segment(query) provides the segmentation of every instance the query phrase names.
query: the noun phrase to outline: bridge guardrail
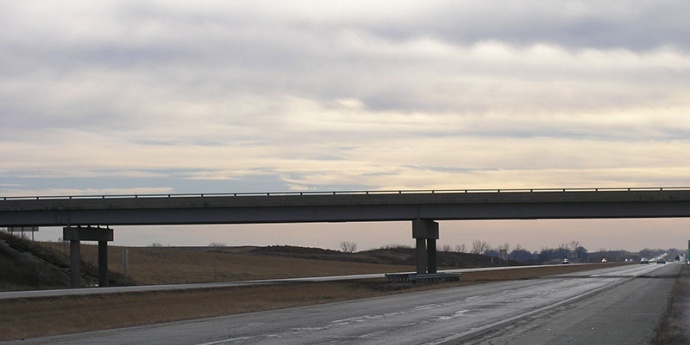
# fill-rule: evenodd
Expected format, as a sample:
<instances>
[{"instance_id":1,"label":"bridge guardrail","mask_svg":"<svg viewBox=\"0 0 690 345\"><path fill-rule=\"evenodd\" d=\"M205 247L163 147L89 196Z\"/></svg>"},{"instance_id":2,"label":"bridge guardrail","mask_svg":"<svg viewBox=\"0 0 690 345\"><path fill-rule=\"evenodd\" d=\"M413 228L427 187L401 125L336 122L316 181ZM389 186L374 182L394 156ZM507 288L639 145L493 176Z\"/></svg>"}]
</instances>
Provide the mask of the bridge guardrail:
<instances>
[{"instance_id":1,"label":"bridge guardrail","mask_svg":"<svg viewBox=\"0 0 690 345\"><path fill-rule=\"evenodd\" d=\"M84 199L107 199L130 198L173 198L196 197L238 197L261 196L265 197L278 196L323 195L371 195L394 194L431 194L454 193L509 193L526 192L533 193L537 192L542 193L549 192L560 193L583 192L603 192L620 191L624 192L690 190L690 187L609 187L607 188L519 188L497 189L465 189L415 190L365 190L343 191L313 191L291 192L251 192L229 193L177 193L165 194L161 193L153 194L133 194L129 195L125 194L103 195L75 195L67 196L63 195L49 196L10 196L0 198L1 201L22 200L61 200Z\"/></svg>"}]
</instances>

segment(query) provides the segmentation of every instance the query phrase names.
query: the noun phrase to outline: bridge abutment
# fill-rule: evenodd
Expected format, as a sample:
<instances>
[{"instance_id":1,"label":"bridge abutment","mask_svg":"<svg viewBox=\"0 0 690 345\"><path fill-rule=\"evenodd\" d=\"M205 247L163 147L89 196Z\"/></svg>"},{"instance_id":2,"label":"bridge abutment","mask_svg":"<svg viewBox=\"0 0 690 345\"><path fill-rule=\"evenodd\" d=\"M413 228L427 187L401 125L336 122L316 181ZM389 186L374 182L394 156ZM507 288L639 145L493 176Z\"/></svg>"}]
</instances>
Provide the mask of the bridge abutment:
<instances>
[{"instance_id":1,"label":"bridge abutment","mask_svg":"<svg viewBox=\"0 0 690 345\"><path fill-rule=\"evenodd\" d=\"M416 238L416 264L417 274L433 273L437 273L437 263L436 242L439 238L439 227L438 223L432 220L427 220L417 219L412 222L413 238Z\"/></svg>"},{"instance_id":2,"label":"bridge abutment","mask_svg":"<svg viewBox=\"0 0 690 345\"><path fill-rule=\"evenodd\" d=\"M114 240L113 229L107 228L95 227L89 226L85 227L77 226L78 227L69 226L63 228L63 240L70 241L70 255L71 287L76 288L81 287L81 258L80 241L98 241L98 272L99 286L102 287L108 286L108 250L107 242Z\"/></svg>"}]
</instances>

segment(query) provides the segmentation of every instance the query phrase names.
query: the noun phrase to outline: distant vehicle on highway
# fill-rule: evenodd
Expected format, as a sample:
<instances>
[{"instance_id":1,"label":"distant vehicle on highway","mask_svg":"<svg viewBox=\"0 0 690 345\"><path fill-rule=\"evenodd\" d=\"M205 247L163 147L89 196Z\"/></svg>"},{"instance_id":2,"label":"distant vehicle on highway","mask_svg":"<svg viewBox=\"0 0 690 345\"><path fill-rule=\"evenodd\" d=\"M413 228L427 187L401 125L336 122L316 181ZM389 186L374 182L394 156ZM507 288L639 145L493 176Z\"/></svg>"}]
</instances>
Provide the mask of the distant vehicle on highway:
<instances>
[{"instance_id":1,"label":"distant vehicle on highway","mask_svg":"<svg viewBox=\"0 0 690 345\"><path fill-rule=\"evenodd\" d=\"M649 260L645 258L642 258L640 262L640 264L649 264Z\"/></svg>"},{"instance_id":2,"label":"distant vehicle on highway","mask_svg":"<svg viewBox=\"0 0 690 345\"><path fill-rule=\"evenodd\" d=\"M564 264L569 264L569 260L566 258L564 258L562 262L562 264L566 265Z\"/></svg>"},{"instance_id":3,"label":"distant vehicle on highway","mask_svg":"<svg viewBox=\"0 0 690 345\"><path fill-rule=\"evenodd\" d=\"M608 262L607 261L607 259L606 258L602 258L601 262L604 263Z\"/></svg>"},{"instance_id":4,"label":"distant vehicle on highway","mask_svg":"<svg viewBox=\"0 0 690 345\"><path fill-rule=\"evenodd\" d=\"M662 258L661 257L658 261L657 259L657 264L666 264L666 260Z\"/></svg>"}]
</instances>

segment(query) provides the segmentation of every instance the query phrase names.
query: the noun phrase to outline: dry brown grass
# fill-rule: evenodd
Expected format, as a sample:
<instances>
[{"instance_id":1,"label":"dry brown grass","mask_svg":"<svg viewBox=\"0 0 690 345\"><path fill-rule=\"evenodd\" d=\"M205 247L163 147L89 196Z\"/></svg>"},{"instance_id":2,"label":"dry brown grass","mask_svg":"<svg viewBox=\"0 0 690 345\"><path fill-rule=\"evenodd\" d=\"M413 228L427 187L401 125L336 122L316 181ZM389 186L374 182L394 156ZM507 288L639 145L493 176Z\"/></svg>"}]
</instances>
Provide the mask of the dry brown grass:
<instances>
[{"instance_id":1,"label":"dry brown grass","mask_svg":"<svg viewBox=\"0 0 690 345\"><path fill-rule=\"evenodd\" d=\"M221 289L103 295L11 300L0 301L0 340L9 340L131 326L223 315L290 307L309 304L330 302L371 296L370 290L360 284L344 283L322 283L320 284L296 284L273 286L244 287Z\"/></svg>"},{"instance_id":2,"label":"dry brown grass","mask_svg":"<svg viewBox=\"0 0 690 345\"><path fill-rule=\"evenodd\" d=\"M397 293L433 289L501 280L527 279L556 274L595 269L603 265L573 265L557 267L540 267L523 270L507 270L467 273L463 275L461 282L422 286L390 285L381 280L348 281L321 283L307 283L200 290L137 293L7 300L0 300L0 340L9 340L123 327L181 320L225 315L347 300L380 296Z\"/></svg>"},{"instance_id":3,"label":"dry brown grass","mask_svg":"<svg viewBox=\"0 0 690 345\"><path fill-rule=\"evenodd\" d=\"M247 249L227 247L207 248L153 247L127 247L109 246L109 269L114 272L125 273L122 266L124 249L128 250L128 264L126 275L138 285L172 284L274 279L316 276L343 275L392 272L413 271L415 266L374 264L366 263L305 259L286 257L250 255ZM82 256L84 261L97 264L97 245L82 244ZM52 247L68 255L69 247L60 243L47 243Z\"/></svg>"}]
</instances>

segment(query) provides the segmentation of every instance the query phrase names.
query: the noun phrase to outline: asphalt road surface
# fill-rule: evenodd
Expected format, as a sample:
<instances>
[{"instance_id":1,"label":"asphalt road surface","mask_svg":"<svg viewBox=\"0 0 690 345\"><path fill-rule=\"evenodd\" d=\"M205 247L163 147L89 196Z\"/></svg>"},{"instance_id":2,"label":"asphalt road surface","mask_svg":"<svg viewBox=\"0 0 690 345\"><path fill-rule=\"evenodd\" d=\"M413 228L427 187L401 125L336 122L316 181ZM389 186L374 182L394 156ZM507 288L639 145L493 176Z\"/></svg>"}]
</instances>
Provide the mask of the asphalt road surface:
<instances>
[{"instance_id":1,"label":"asphalt road surface","mask_svg":"<svg viewBox=\"0 0 690 345\"><path fill-rule=\"evenodd\" d=\"M362 300L214 318L11 342L6 344L186 344L197 345L242 344L509 344L648 344L665 305L676 275L685 266L681 264L652 265L631 265L530 280L494 283L429 291Z\"/></svg>"}]
</instances>

